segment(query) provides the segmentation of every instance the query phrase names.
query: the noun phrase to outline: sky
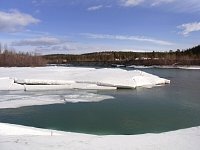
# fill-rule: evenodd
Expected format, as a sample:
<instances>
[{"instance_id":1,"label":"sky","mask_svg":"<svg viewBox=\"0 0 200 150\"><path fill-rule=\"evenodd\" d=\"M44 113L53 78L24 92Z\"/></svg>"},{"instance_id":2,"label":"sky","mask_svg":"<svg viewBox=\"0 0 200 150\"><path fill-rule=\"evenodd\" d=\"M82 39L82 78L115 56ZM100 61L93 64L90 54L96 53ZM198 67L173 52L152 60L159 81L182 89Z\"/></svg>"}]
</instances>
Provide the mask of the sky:
<instances>
[{"instance_id":1,"label":"sky","mask_svg":"<svg viewBox=\"0 0 200 150\"><path fill-rule=\"evenodd\" d=\"M102 51L165 51L181 49L186 49L200 44L200 0L0 0L0 39L1 47L7 47L11 50L44 54L56 53L69 54L78 54Z\"/></svg>"}]
</instances>

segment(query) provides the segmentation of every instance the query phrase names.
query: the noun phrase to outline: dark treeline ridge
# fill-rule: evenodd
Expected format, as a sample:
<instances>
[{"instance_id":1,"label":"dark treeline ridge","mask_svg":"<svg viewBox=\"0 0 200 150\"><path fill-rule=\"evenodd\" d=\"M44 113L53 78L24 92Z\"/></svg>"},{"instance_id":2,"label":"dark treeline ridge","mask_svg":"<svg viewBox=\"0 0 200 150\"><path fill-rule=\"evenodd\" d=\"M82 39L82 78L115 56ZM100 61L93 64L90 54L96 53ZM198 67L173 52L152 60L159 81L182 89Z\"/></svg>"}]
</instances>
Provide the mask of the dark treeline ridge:
<instances>
[{"instance_id":1,"label":"dark treeline ridge","mask_svg":"<svg viewBox=\"0 0 200 150\"><path fill-rule=\"evenodd\" d=\"M38 56L30 53L17 52L6 50L0 53L0 67L31 67L44 66L47 64L70 64L80 66L106 66L106 67L114 65L112 64L121 65L126 65L124 66L133 65L143 65L147 66L156 65L200 65L200 45L186 50L178 50L174 52L171 50L168 52L117 52L113 51L107 52L99 52L83 54L79 55L63 54L55 54L42 56Z\"/></svg>"},{"instance_id":2,"label":"dark treeline ridge","mask_svg":"<svg viewBox=\"0 0 200 150\"><path fill-rule=\"evenodd\" d=\"M70 64L74 65L93 66L109 66L113 64L123 65L127 66L128 65L143 65L147 66L156 65L200 65L200 45L197 46L186 50L182 50L176 49L178 50L174 52L171 50L168 52L117 52L113 51L109 52L99 52L83 54L79 55L61 54L57 54L47 55L43 56L47 61L50 64Z\"/></svg>"},{"instance_id":3,"label":"dark treeline ridge","mask_svg":"<svg viewBox=\"0 0 200 150\"><path fill-rule=\"evenodd\" d=\"M21 52L17 53L13 51L5 50L1 53L0 54L0 67L33 67L42 66L46 65L47 61L43 58L40 56L36 56L29 53L23 53Z\"/></svg>"}]
</instances>

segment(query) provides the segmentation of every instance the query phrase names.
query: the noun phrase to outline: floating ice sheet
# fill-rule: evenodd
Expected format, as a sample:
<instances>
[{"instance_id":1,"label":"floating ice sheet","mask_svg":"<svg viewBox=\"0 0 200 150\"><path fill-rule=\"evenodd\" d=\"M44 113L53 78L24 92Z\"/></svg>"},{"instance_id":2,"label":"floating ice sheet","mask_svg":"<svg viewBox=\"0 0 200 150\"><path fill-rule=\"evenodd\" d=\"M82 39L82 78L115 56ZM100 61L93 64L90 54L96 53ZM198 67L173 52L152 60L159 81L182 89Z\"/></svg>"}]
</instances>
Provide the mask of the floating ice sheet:
<instances>
[{"instance_id":1,"label":"floating ice sheet","mask_svg":"<svg viewBox=\"0 0 200 150\"><path fill-rule=\"evenodd\" d=\"M166 79L161 78L157 76L137 70L129 70L129 71L118 68L113 69L111 68L96 69L94 68L85 68L53 67L44 67L42 68L9 68L11 69L0 68L0 90L28 90L61 89L106 89L129 88L135 88L139 86L150 86L148 85L154 86L171 82ZM7 71L7 77L3 76Z\"/></svg>"},{"instance_id":2,"label":"floating ice sheet","mask_svg":"<svg viewBox=\"0 0 200 150\"><path fill-rule=\"evenodd\" d=\"M37 91L27 92L23 91L7 92L0 92L1 97L0 102L0 109L9 108L16 108L26 106L39 105L58 104L63 104L69 102L73 103L82 102L97 102L102 101L106 99L111 99L114 97L106 95L102 95L94 93L96 91L91 92L91 91L70 90L66 91L62 90L60 91Z\"/></svg>"},{"instance_id":3,"label":"floating ice sheet","mask_svg":"<svg viewBox=\"0 0 200 150\"><path fill-rule=\"evenodd\" d=\"M36 105L41 105L58 103L73 102L95 102L111 98L110 96L100 95L91 92L81 93L77 91L74 93L62 94L62 96L56 93L61 90L69 91L71 89L87 89L85 90L94 89L102 89L106 90L110 89L127 88L133 89L137 87L151 87L168 83L171 81L142 71L136 70L131 70L129 71L118 68L113 69L109 68L98 69L92 68L66 67L49 67L27 68L19 68L0 68L0 91L10 91L10 93L6 95L1 93L0 108L12 108L25 106ZM56 92L53 96L53 94L46 95L45 92L41 95L42 91L47 91L49 90L55 90ZM13 95L12 92L21 90L22 94ZM24 94L26 90L26 92L35 91L36 94L32 94L28 93Z\"/></svg>"}]
</instances>

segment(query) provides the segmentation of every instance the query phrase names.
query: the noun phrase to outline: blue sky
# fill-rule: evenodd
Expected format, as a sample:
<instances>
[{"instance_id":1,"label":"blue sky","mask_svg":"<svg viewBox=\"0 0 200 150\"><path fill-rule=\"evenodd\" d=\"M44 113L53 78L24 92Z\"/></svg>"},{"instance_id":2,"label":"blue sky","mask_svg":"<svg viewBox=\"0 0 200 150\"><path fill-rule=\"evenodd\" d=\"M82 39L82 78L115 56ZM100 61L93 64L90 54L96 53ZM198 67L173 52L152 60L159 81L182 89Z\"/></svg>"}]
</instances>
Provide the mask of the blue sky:
<instances>
[{"instance_id":1,"label":"blue sky","mask_svg":"<svg viewBox=\"0 0 200 150\"><path fill-rule=\"evenodd\" d=\"M35 52L44 54L51 53L85 53L97 51L153 51L166 51L180 49L185 49L200 44L200 0L112 0L13 0L0 0L0 41L3 48L5 44L11 49L18 51L24 51Z\"/></svg>"}]
</instances>

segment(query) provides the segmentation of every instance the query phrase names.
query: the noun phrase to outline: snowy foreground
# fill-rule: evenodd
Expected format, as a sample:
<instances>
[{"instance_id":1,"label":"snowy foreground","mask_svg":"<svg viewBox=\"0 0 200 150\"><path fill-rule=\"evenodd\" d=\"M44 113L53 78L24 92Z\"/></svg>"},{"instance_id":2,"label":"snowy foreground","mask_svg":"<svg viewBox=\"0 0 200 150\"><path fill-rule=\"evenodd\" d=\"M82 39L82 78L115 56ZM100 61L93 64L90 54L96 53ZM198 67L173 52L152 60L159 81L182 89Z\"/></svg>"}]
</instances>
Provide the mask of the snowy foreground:
<instances>
[{"instance_id":1,"label":"snowy foreground","mask_svg":"<svg viewBox=\"0 0 200 150\"><path fill-rule=\"evenodd\" d=\"M199 150L200 146L200 127L197 127L168 132L156 134L129 135L112 135L102 136L74 133L57 131L53 130L41 129L16 125L13 125L4 123L0 123L0 149L3 150L54 150L54 149L59 150L72 150L77 149L94 150L112 150L110 149L116 150L120 149L123 150Z\"/></svg>"},{"instance_id":2,"label":"snowy foreground","mask_svg":"<svg viewBox=\"0 0 200 150\"><path fill-rule=\"evenodd\" d=\"M25 106L38 105L42 105L59 103L74 102L96 102L104 100L114 98L106 95L101 95L86 91L79 91L69 93L69 89L75 89L98 90L96 89L104 90L117 89L124 88L133 89L137 87L151 87L166 84L171 82L166 79L144 72L137 70L133 70L129 71L120 69L106 69L85 68L73 67L49 67L27 68L12 68L0 68L0 93L1 97L0 102L0 109L5 108L13 108ZM46 91L49 90L66 90L66 94L61 96L57 94L53 95L54 94L45 95L41 94L41 91ZM31 91L35 91L35 93L27 93Z\"/></svg>"}]
</instances>

